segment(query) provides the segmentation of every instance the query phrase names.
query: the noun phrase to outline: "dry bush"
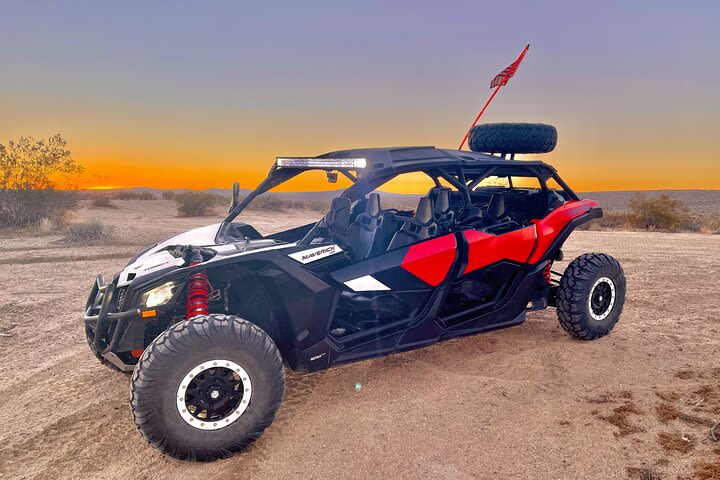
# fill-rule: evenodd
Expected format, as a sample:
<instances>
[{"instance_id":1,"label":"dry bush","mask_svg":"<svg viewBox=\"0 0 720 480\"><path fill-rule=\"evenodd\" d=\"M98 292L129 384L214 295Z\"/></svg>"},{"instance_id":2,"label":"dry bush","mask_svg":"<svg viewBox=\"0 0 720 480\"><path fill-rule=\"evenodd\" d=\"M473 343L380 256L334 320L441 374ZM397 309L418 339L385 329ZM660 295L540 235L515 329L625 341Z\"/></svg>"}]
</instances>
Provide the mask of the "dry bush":
<instances>
[{"instance_id":1,"label":"dry bush","mask_svg":"<svg viewBox=\"0 0 720 480\"><path fill-rule=\"evenodd\" d=\"M674 406L668 403L662 403L656 407L656 415L659 420L664 423L674 420L678 418L680 414L679 410Z\"/></svg>"},{"instance_id":2,"label":"dry bush","mask_svg":"<svg viewBox=\"0 0 720 480\"><path fill-rule=\"evenodd\" d=\"M105 208L113 207L111 200L109 195L99 195L92 199L92 205L96 207Z\"/></svg>"},{"instance_id":3,"label":"dry bush","mask_svg":"<svg viewBox=\"0 0 720 480\"><path fill-rule=\"evenodd\" d=\"M175 199L177 206L178 216L184 217L203 216L207 216L213 213L213 208L220 202L225 200L224 198L214 194L206 192L201 192L187 191L175 194Z\"/></svg>"},{"instance_id":4,"label":"dry bush","mask_svg":"<svg viewBox=\"0 0 720 480\"><path fill-rule=\"evenodd\" d=\"M285 199L278 195L267 194L256 197L248 206L248 210L253 211L275 212L276 211L303 210L307 210L323 212L328 209L328 203L320 200L305 200L307 201Z\"/></svg>"},{"instance_id":5,"label":"dry bush","mask_svg":"<svg viewBox=\"0 0 720 480\"><path fill-rule=\"evenodd\" d=\"M72 223L68 225L68 229L67 240L74 242L81 242L92 241L113 236L115 230L114 226L106 224L98 219L94 219L83 222Z\"/></svg>"},{"instance_id":6,"label":"dry bush","mask_svg":"<svg viewBox=\"0 0 720 480\"><path fill-rule=\"evenodd\" d=\"M644 429L637 425L632 423L629 418L630 414L640 415L643 413L633 402L627 402L622 405L615 407L610 415L601 417L600 418L618 427L619 431L614 434L619 437L644 431Z\"/></svg>"},{"instance_id":7,"label":"dry bush","mask_svg":"<svg viewBox=\"0 0 720 480\"><path fill-rule=\"evenodd\" d=\"M74 192L49 189L35 190L0 190L0 227L18 227L32 225L37 225L44 219L49 219L54 223L59 223L67 211L76 207L77 198Z\"/></svg>"},{"instance_id":8,"label":"dry bush","mask_svg":"<svg viewBox=\"0 0 720 480\"><path fill-rule=\"evenodd\" d=\"M648 198L639 192L633 198L630 203L631 212L630 219L633 225L638 228L652 230L676 231L680 229L691 227L690 215L688 210L683 203L678 200L674 200L665 194L652 198Z\"/></svg>"},{"instance_id":9,"label":"dry bush","mask_svg":"<svg viewBox=\"0 0 720 480\"><path fill-rule=\"evenodd\" d=\"M694 448L694 442L692 438L667 432L661 432L658 436L658 441L665 451L670 452L674 451L685 454Z\"/></svg>"},{"instance_id":10,"label":"dry bush","mask_svg":"<svg viewBox=\"0 0 720 480\"><path fill-rule=\"evenodd\" d=\"M699 480L716 480L720 479L720 455L713 461L703 461L698 463L695 467L695 477Z\"/></svg>"},{"instance_id":11,"label":"dry bush","mask_svg":"<svg viewBox=\"0 0 720 480\"><path fill-rule=\"evenodd\" d=\"M706 234L720 234L720 215L711 215L709 216L701 217L698 221L698 232Z\"/></svg>"},{"instance_id":12,"label":"dry bush","mask_svg":"<svg viewBox=\"0 0 720 480\"><path fill-rule=\"evenodd\" d=\"M603 217L595 219L580 226L579 229L584 230L619 230L631 228L631 219L629 213L620 211L607 210L603 212Z\"/></svg>"},{"instance_id":13,"label":"dry bush","mask_svg":"<svg viewBox=\"0 0 720 480\"><path fill-rule=\"evenodd\" d=\"M117 190L112 193L112 198L119 200L155 200L156 198L150 191L146 191L142 190L138 191L128 190Z\"/></svg>"},{"instance_id":14,"label":"dry bush","mask_svg":"<svg viewBox=\"0 0 720 480\"><path fill-rule=\"evenodd\" d=\"M163 191L161 195L163 200L174 200L176 195L174 191L170 190L165 190L167 191Z\"/></svg>"}]
</instances>

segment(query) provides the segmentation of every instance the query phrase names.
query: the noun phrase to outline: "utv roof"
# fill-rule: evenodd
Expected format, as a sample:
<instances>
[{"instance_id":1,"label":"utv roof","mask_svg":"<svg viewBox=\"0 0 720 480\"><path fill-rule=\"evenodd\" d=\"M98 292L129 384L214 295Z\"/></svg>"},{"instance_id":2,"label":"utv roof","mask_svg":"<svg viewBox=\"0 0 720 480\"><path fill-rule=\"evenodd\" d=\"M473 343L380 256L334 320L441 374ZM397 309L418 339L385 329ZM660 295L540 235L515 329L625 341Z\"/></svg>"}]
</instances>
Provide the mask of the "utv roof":
<instances>
[{"instance_id":1,"label":"utv roof","mask_svg":"<svg viewBox=\"0 0 720 480\"><path fill-rule=\"evenodd\" d=\"M519 167L528 167L532 170L545 170L551 175L556 172L552 167L541 161L533 160L510 160L499 156L476 152L461 150L440 149L433 146L409 146L405 147L369 148L343 150L327 153L313 158L320 159L366 159L366 168L357 172L361 176L384 176L391 172L398 173L415 170L458 166L467 167L507 167L511 170L517 171Z\"/></svg>"}]
</instances>

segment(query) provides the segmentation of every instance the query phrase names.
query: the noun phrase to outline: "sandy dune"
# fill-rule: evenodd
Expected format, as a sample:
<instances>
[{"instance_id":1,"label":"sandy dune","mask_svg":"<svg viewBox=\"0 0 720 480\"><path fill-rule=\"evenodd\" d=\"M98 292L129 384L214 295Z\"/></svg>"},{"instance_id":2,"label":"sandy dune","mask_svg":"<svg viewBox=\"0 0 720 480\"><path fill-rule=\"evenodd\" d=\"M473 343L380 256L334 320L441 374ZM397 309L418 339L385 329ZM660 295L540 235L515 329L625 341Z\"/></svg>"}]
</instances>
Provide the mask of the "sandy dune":
<instances>
[{"instance_id":1,"label":"sandy dune","mask_svg":"<svg viewBox=\"0 0 720 480\"><path fill-rule=\"evenodd\" d=\"M275 423L250 450L231 459L209 464L185 463L166 458L149 447L135 429L128 408L128 377L101 366L87 350L81 320L83 304L95 274L117 272L140 247L181 230L215 221L211 218L177 219L171 202L116 201L117 209L81 208L77 216L110 219L117 225L117 240L94 246L68 246L57 236L25 236L3 233L0 242L0 390L5 421L0 422L0 478L278 478L649 478L648 471L666 478L692 478L704 462L717 462L715 474L720 476L720 444L710 440L710 421L720 416L720 235L578 232L566 243L566 259L587 251L605 251L617 257L625 268L629 291L623 316L610 337L589 343L572 340L560 329L553 310L530 314L527 322L519 327L452 341L420 350L354 364L311 375L289 374L285 400ZM261 231L280 229L271 215L253 215ZM318 215L307 212L293 218L297 225Z\"/></svg>"}]
</instances>

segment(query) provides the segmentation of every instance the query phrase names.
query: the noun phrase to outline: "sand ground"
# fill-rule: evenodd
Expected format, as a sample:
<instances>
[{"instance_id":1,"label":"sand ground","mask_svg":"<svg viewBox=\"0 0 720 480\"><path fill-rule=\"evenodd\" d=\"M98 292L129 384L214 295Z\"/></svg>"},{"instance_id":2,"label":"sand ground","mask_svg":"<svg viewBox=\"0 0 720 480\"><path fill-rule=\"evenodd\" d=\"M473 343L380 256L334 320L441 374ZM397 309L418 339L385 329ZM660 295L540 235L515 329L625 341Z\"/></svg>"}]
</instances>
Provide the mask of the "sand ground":
<instances>
[{"instance_id":1,"label":"sand ground","mask_svg":"<svg viewBox=\"0 0 720 480\"><path fill-rule=\"evenodd\" d=\"M531 313L523 325L310 375L288 374L286 396L276 421L248 451L233 458L209 464L186 463L164 457L146 444L132 423L128 403L128 377L101 366L87 350L81 320L83 306L95 274L116 272L143 246L191 227L215 222L213 218L176 219L171 201L115 201L116 209L97 209L84 204L77 214L79 218L100 217L116 224L116 239L89 246L69 245L59 235L0 233L0 395L4 420L0 424L0 478L263 478L539 478L691 478L706 471L708 478L720 478L720 444L710 440L710 422L720 416L720 236L622 232L577 232L566 242L565 255L570 259L586 251L603 251L618 257L626 271L629 291L624 313L612 335L594 342L573 341L559 326L553 310ZM276 221L289 215L252 214L261 232L283 229ZM300 212L290 220L316 219L317 213Z\"/></svg>"}]
</instances>

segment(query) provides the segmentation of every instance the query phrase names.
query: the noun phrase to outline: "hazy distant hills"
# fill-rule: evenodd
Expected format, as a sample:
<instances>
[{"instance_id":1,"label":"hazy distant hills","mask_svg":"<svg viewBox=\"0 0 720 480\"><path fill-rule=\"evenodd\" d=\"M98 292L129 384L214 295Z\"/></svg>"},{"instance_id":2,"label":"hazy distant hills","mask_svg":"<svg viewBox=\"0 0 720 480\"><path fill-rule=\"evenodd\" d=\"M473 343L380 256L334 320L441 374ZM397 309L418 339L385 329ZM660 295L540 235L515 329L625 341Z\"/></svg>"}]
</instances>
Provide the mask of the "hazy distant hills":
<instances>
[{"instance_id":1,"label":"hazy distant hills","mask_svg":"<svg viewBox=\"0 0 720 480\"><path fill-rule=\"evenodd\" d=\"M599 201L603 207L609 210L624 210L629 208L629 203L634 196L639 193L648 197L654 197L665 194L674 199L682 202L692 211L696 213L720 213L720 190L650 190L648 191L612 191L578 192L579 197ZM336 190L307 192L280 192L271 194L290 200L301 201L319 201L329 203L332 198L339 196L343 189ZM418 195L412 194L383 193L383 197L404 203L417 199ZM159 197L165 189L159 189L143 187L117 190L148 191ZM231 194L231 189L212 188L205 191L218 195L227 196ZM241 197L246 195L251 191L247 189L241 189ZM176 193L187 189L174 189Z\"/></svg>"}]
</instances>

